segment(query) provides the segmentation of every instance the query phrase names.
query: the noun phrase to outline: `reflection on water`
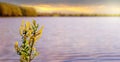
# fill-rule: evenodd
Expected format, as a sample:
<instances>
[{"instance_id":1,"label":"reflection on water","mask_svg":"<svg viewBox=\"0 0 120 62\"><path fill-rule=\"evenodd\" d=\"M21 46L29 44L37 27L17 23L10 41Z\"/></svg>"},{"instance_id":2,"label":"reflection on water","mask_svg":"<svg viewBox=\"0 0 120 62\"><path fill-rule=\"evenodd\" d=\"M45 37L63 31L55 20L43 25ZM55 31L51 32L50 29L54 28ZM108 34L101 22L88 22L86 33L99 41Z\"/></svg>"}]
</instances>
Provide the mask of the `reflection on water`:
<instances>
[{"instance_id":1,"label":"reflection on water","mask_svg":"<svg viewBox=\"0 0 120 62\"><path fill-rule=\"evenodd\" d=\"M41 25L45 25L45 27L42 38L39 40L37 44L36 43L38 50L42 53L32 62L120 62L120 27L120 18L118 17L71 17L73 18L67 17L38 17L36 18L32 17L24 18L20 17L22 18L0 18L0 62L19 62L19 57L14 50L14 46L13 48L14 43L16 40L20 41L21 37L20 39L19 32L18 32L21 21L22 20L30 20L35 19Z\"/></svg>"}]
</instances>

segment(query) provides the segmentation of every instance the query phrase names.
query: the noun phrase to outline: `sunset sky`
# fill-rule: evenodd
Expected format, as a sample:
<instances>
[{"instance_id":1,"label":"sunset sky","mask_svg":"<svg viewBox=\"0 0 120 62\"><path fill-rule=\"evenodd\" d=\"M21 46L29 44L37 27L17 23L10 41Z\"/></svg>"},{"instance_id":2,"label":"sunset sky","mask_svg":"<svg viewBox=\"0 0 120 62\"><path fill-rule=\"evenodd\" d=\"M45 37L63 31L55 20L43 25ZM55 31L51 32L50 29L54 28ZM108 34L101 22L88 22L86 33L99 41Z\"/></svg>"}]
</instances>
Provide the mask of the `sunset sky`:
<instances>
[{"instance_id":1,"label":"sunset sky","mask_svg":"<svg viewBox=\"0 0 120 62\"><path fill-rule=\"evenodd\" d=\"M38 13L39 12L52 13L56 12L63 13L74 13L72 14L79 13L84 13L91 14L95 13L100 14L120 14L120 0L0 0L0 1L5 2L11 3L24 6L32 7L36 9Z\"/></svg>"}]
</instances>

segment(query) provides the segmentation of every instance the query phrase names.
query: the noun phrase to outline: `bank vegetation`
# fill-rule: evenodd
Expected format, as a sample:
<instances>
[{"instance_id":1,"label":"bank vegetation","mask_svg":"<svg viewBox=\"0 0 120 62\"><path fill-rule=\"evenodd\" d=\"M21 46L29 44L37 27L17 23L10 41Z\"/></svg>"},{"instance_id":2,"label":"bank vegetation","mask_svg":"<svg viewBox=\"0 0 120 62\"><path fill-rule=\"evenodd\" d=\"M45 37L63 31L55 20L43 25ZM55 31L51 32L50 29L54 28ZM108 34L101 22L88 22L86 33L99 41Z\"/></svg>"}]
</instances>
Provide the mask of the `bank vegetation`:
<instances>
[{"instance_id":1,"label":"bank vegetation","mask_svg":"<svg viewBox=\"0 0 120 62\"><path fill-rule=\"evenodd\" d=\"M0 16L37 16L37 13L35 9L30 7L24 7L17 5L7 3L1 2L0 3Z\"/></svg>"}]
</instances>

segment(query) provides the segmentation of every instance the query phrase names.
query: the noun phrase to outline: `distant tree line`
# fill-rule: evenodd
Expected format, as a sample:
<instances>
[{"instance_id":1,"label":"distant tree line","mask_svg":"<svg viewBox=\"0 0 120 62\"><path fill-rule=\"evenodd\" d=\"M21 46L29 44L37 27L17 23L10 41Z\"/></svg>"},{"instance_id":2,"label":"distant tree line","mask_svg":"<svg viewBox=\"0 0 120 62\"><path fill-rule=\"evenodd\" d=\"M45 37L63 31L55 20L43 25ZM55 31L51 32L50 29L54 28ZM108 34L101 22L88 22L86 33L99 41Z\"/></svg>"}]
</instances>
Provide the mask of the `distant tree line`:
<instances>
[{"instance_id":1,"label":"distant tree line","mask_svg":"<svg viewBox=\"0 0 120 62\"><path fill-rule=\"evenodd\" d=\"M30 7L25 7L19 6L12 4L0 2L0 16L37 16L37 13L35 9Z\"/></svg>"},{"instance_id":2,"label":"distant tree line","mask_svg":"<svg viewBox=\"0 0 120 62\"><path fill-rule=\"evenodd\" d=\"M99 17L104 16L105 17L114 16L112 17L116 16L114 17L119 16L120 16L120 14L99 14L93 13L95 14L90 14L80 13L76 14L64 13L57 12L55 13L39 13L38 16L44 16L42 17L46 16L50 17L48 16L59 17L69 17L67 16L72 17Z\"/></svg>"}]
</instances>

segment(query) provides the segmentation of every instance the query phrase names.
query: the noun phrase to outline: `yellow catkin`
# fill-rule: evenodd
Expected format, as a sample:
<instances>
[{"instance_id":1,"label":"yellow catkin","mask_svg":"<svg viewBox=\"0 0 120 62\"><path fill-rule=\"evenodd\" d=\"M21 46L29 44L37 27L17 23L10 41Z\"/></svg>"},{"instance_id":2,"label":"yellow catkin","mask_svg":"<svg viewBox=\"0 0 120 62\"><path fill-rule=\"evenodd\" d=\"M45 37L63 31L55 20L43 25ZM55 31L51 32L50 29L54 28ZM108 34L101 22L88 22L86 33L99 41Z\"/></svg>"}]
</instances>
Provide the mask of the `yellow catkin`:
<instances>
[{"instance_id":1,"label":"yellow catkin","mask_svg":"<svg viewBox=\"0 0 120 62\"><path fill-rule=\"evenodd\" d=\"M35 55L36 56L37 56L41 53L36 52Z\"/></svg>"},{"instance_id":2,"label":"yellow catkin","mask_svg":"<svg viewBox=\"0 0 120 62\"><path fill-rule=\"evenodd\" d=\"M22 36L24 28L25 27L20 26L19 32L21 36Z\"/></svg>"},{"instance_id":3,"label":"yellow catkin","mask_svg":"<svg viewBox=\"0 0 120 62\"><path fill-rule=\"evenodd\" d=\"M25 29L24 25L24 21L23 19L20 27L19 30L20 35L22 36L23 32Z\"/></svg>"},{"instance_id":4,"label":"yellow catkin","mask_svg":"<svg viewBox=\"0 0 120 62\"><path fill-rule=\"evenodd\" d=\"M18 48L18 41L16 41L14 46L17 51Z\"/></svg>"},{"instance_id":5,"label":"yellow catkin","mask_svg":"<svg viewBox=\"0 0 120 62\"><path fill-rule=\"evenodd\" d=\"M42 32L44 28L44 26L42 26L38 32L41 33L42 33Z\"/></svg>"},{"instance_id":6,"label":"yellow catkin","mask_svg":"<svg viewBox=\"0 0 120 62\"><path fill-rule=\"evenodd\" d=\"M26 36L29 37L30 37L30 34L28 30Z\"/></svg>"},{"instance_id":7,"label":"yellow catkin","mask_svg":"<svg viewBox=\"0 0 120 62\"><path fill-rule=\"evenodd\" d=\"M34 42L36 42L36 40L37 42L36 37L32 37L34 38Z\"/></svg>"},{"instance_id":8,"label":"yellow catkin","mask_svg":"<svg viewBox=\"0 0 120 62\"><path fill-rule=\"evenodd\" d=\"M26 30L29 30L30 26L30 22L27 21L26 24Z\"/></svg>"},{"instance_id":9,"label":"yellow catkin","mask_svg":"<svg viewBox=\"0 0 120 62\"><path fill-rule=\"evenodd\" d=\"M25 22L23 19L21 25L24 26Z\"/></svg>"},{"instance_id":10,"label":"yellow catkin","mask_svg":"<svg viewBox=\"0 0 120 62\"><path fill-rule=\"evenodd\" d=\"M43 25L40 29L39 31L38 29L38 34L39 34L36 38L37 41L40 37L41 39L43 28L44 30L44 26Z\"/></svg>"},{"instance_id":11,"label":"yellow catkin","mask_svg":"<svg viewBox=\"0 0 120 62\"><path fill-rule=\"evenodd\" d=\"M32 34L32 31L30 30L27 31L27 35L29 38Z\"/></svg>"}]
</instances>

